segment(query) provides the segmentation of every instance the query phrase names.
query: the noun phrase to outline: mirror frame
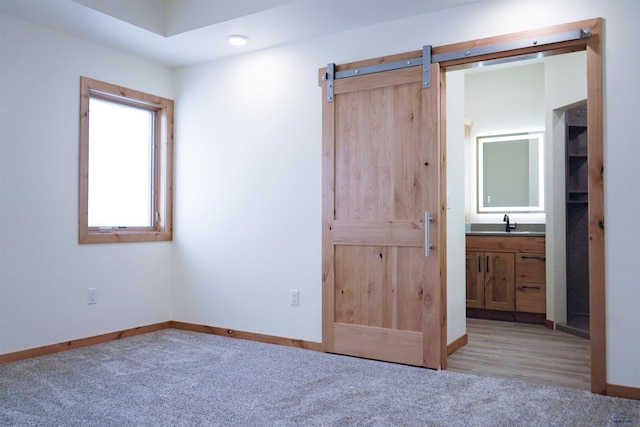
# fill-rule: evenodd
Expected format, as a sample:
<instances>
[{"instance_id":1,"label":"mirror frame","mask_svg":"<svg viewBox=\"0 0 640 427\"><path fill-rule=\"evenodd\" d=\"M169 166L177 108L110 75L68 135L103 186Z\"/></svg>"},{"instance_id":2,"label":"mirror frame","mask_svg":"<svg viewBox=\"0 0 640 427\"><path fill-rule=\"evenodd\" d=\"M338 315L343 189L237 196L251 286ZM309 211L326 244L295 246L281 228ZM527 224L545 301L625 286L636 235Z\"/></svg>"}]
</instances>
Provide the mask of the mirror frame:
<instances>
[{"instance_id":1,"label":"mirror frame","mask_svg":"<svg viewBox=\"0 0 640 427\"><path fill-rule=\"evenodd\" d=\"M545 211L544 196L544 131L525 132L485 136L477 136L477 143L477 213L481 214L518 212L539 213ZM521 141L523 140L537 140L538 144L538 204L525 206L503 206L495 207L485 206L484 193L484 172L483 168L484 162L484 143L511 141Z\"/></svg>"}]
</instances>

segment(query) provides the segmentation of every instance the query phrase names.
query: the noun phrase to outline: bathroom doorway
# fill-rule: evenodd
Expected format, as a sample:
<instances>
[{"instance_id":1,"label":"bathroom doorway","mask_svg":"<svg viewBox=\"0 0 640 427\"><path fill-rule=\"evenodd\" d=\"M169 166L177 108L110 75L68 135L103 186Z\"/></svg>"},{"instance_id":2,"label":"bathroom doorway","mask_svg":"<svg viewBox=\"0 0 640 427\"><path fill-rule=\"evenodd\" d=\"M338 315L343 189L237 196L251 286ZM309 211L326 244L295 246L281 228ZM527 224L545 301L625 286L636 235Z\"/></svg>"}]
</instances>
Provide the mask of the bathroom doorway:
<instances>
[{"instance_id":1,"label":"bathroom doorway","mask_svg":"<svg viewBox=\"0 0 640 427\"><path fill-rule=\"evenodd\" d=\"M586 243L587 227L575 228L576 218L585 218L574 214L585 212L586 200L565 202L565 178L570 187L583 186L579 198L586 199L585 168L581 168L580 181L565 171L567 118L573 110L566 105L577 105L586 98L586 52L580 52L537 58L447 72L448 146L464 138L464 187L465 223L467 229L484 230L479 233L468 231L467 236L486 237L487 230L495 230L497 237L514 242L514 238L539 236L543 240L548 217L550 228L546 244L550 246L539 262L528 256L540 271L536 280L521 282L521 268L531 268L532 264L522 265L522 256L515 255L515 291L509 298L517 300L513 307L504 309L491 301L469 300L469 292L474 292L476 286L467 289L467 327L469 347L475 356L492 354L491 347L507 339L519 342L516 347L502 345L502 363L484 366L480 363L470 365L456 357L451 360L451 369L467 366L472 370L491 373L496 372L509 376L514 372L523 377L560 385L571 385L589 390L589 362L588 341L575 340L555 331L535 330L546 327L552 330L567 324L567 307L571 308L576 286L575 271L570 263L565 276L565 254L574 255L576 248L566 252L565 235ZM525 359L546 340L548 352L544 354L544 362L529 372L530 362L520 367L517 361ZM466 247L467 263L480 264L477 249ZM462 185L459 175L449 174L447 186L461 191ZM534 150L526 144L540 143L530 135L540 135L544 145ZM552 350L559 345L573 346L572 354ZM482 318L521 322L514 325L478 320ZM504 214L511 216L510 234L505 234ZM572 156L571 161L585 167L586 157ZM448 156L451 162L460 163L458 150ZM483 153L485 163L491 154L493 162L482 170ZM467 282L477 276L475 268L466 277ZM588 269L583 256L581 270ZM495 258L493 271L501 267ZM460 124L464 119L464 136L460 130ZM551 372L545 372L544 366L552 366ZM503 138L492 136L498 134L510 136ZM587 152L584 138L581 147ZM588 249L583 244L581 255ZM545 263L548 267L545 281ZM588 278L586 284L588 302ZM563 367L558 373L555 367Z\"/></svg>"},{"instance_id":2,"label":"bathroom doorway","mask_svg":"<svg viewBox=\"0 0 640 427\"><path fill-rule=\"evenodd\" d=\"M589 145L588 176L590 211L589 232L592 237L589 243L589 258L591 303L590 307L591 317L590 321L592 338L590 344L591 374L591 392L603 393L606 387L605 361L604 316L603 298L604 292L604 245L603 219L602 152L602 93L601 89L602 69L599 36L587 42L579 42L570 48L560 49L545 52L542 48L534 50L534 54L544 52L537 57L583 51L586 58L587 102L589 106ZM451 189L449 172L456 167L447 140L447 221L453 222L447 228L447 244L449 245L456 239L452 229L456 223L460 227L463 220L457 222L449 209L454 209L459 200ZM546 234L553 244L547 244L546 257L553 263L559 250L565 252L564 240L561 236L560 228L551 221L547 221ZM488 61L483 63L474 62L467 60L450 65L442 64L447 71L446 80L447 103L450 90L450 70L488 65ZM555 314L562 301L555 299L555 289L550 298L553 316L550 320L562 319ZM599 31L600 20L567 25L563 28L586 24ZM546 157L552 153L546 153L545 158L554 166L550 170L556 169L554 163L560 162L564 165L564 157ZM563 269L553 267L547 280L555 285L558 271ZM453 283L458 279L451 268L447 268L447 283ZM448 322L453 324L456 314L451 309L452 304L448 304ZM548 205L555 207L554 199L558 197L554 188L554 194L547 195ZM453 118L449 112L449 105L447 104L447 126ZM468 42L468 45L476 45L490 42L482 41ZM564 200L565 188L560 188L560 201ZM448 298L455 298L450 285ZM553 175L546 174L546 179L554 182ZM449 342L450 346L459 347L459 342ZM502 59L507 58L511 60L513 55L503 54ZM499 55L494 55L490 60L499 59ZM558 241L562 241L562 247L558 248ZM455 339L456 335L449 334L449 337ZM564 168L559 173L564 174ZM553 213L553 218L559 217ZM527 99L521 101L526 104Z\"/></svg>"}]
</instances>

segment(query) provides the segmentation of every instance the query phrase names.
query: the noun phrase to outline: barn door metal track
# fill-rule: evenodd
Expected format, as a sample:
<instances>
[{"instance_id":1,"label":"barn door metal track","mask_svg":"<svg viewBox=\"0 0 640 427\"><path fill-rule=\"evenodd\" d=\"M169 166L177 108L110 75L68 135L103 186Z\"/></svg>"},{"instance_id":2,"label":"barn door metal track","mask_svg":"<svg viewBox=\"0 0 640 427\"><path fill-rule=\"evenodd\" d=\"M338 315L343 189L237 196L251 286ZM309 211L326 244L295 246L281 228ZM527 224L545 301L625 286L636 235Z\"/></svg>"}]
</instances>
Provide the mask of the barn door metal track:
<instances>
[{"instance_id":1,"label":"barn door metal track","mask_svg":"<svg viewBox=\"0 0 640 427\"><path fill-rule=\"evenodd\" d=\"M562 42L591 37L591 32L590 28L581 28L581 29L565 32L519 40L492 45L473 48L452 52L433 55L432 62L440 62L479 56L530 47L547 45Z\"/></svg>"},{"instance_id":2,"label":"barn door metal track","mask_svg":"<svg viewBox=\"0 0 640 427\"><path fill-rule=\"evenodd\" d=\"M411 67L420 66L424 64L424 57L429 59L425 62L430 65L431 53L431 46L425 46L423 49L423 56L415 58L387 63L373 65L365 67L340 71L336 72L334 63L327 64L327 71L323 76L323 80L327 81L327 102L332 102L334 98L334 80L344 78L360 76L375 73ZM427 70L423 74L423 87L430 87L430 66L422 67Z\"/></svg>"},{"instance_id":3,"label":"barn door metal track","mask_svg":"<svg viewBox=\"0 0 640 427\"><path fill-rule=\"evenodd\" d=\"M327 83L327 102L334 102L334 81L338 79L352 77L393 70L417 66L423 66L423 88L430 88L430 64L435 63L479 56L535 46L540 46L591 37L591 28L581 28L581 29L526 39L492 45L473 48L433 55L431 51L431 45L424 45L422 57L399 61L340 71L335 71L335 63L328 64L327 71L322 77Z\"/></svg>"}]
</instances>

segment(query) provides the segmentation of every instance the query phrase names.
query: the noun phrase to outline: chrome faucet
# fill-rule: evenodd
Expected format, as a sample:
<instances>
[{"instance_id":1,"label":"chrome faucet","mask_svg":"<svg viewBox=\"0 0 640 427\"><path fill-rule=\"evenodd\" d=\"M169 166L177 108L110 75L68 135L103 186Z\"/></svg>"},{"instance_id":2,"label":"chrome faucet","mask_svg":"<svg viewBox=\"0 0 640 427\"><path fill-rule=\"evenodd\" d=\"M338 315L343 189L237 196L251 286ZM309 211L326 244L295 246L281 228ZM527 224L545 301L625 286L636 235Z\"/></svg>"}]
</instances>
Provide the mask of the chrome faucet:
<instances>
[{"instance_id":1,"label":"chrome faucet","mask_svg":"<svg viewBox=\"0 0 640 427\"><path fill-rule=\"evenodd\" d=\"M511 232L511 230L515 230L517 227L517 223L515 223L512 225L511 226L508 214L505 214L503 220L503 222L506 222L506 227L505 231L507 232Z\"/></svg>"}]
</instances>

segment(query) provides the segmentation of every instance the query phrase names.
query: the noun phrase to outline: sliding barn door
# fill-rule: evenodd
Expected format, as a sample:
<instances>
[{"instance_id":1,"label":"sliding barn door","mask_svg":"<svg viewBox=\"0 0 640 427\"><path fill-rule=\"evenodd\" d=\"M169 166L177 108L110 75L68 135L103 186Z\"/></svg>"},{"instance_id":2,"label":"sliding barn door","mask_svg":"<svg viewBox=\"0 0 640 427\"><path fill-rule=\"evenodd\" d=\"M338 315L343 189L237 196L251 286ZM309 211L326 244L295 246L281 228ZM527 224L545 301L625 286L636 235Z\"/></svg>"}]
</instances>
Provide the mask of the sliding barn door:
<instances>
[{"instance_id":1,"label":"sliding barn door","mask_svg":"<svg viewBox=\"0 0 640 427\"><path fill-rule=\"evenodd\" d=\"M323 348L328 352L435 368L441 367L443 313L440 280L439 217L440 195L439 110L440 72L438 64L431 64L431 88L423 88L423 67L419 66L344 78L332 82L333 96L327 94L328 83L323 83ZM336 67L336 72L355 68L355 64ZM384 59L368 61L379 65Z\"/></svg>"}]
</instances>

